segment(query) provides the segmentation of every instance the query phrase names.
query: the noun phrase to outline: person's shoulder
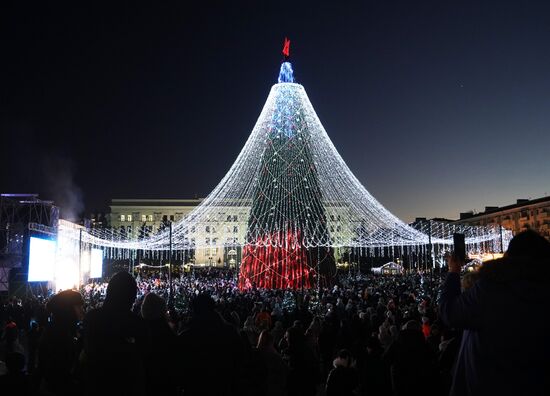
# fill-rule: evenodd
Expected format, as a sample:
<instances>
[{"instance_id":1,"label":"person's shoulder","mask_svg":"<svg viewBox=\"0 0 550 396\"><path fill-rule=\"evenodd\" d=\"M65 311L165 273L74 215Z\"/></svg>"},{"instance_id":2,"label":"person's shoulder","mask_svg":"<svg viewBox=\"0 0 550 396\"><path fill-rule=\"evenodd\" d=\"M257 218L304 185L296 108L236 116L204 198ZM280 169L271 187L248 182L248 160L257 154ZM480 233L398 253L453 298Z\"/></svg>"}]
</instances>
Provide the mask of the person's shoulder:
<instances>
[{"instance_id":1,"label":"person's shoulder","mask_svg":"<svg viewBox=\"0 0 550 396\"><path fill-rule=\"evenodd\" d=\"M97 320L104 315L103 309L100 307L96 308L94 308L87 312L84 317L84 321L93 321Z\"/></svg>"}]
</instances>

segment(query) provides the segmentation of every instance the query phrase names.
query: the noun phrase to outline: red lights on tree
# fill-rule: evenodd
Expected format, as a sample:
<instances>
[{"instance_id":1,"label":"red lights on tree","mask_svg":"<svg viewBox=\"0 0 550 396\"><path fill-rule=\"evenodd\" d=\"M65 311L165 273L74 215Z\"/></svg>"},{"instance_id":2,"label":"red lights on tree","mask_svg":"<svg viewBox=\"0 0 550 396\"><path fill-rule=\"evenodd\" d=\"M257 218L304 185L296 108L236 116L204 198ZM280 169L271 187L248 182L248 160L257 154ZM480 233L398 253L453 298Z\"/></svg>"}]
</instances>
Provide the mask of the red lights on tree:
<instances>
[{"instance_id":1,"label":"red lights on tree","mask_svg":"<svg viewBox=\"0 0 550 396\"><path fill-rule=\"evenodd\" d=\"M313 287L313 277L316 271L309 264L308 250L303 245L300 231L289 230L285 232L279 232L265 238L259 238L256 245L246 245L243 249L243 257L239 277L239 289L244 290L254 287L272 289L307 289ZM267 244L268 239L275 244Z\"/></svg>"}]
</instances>

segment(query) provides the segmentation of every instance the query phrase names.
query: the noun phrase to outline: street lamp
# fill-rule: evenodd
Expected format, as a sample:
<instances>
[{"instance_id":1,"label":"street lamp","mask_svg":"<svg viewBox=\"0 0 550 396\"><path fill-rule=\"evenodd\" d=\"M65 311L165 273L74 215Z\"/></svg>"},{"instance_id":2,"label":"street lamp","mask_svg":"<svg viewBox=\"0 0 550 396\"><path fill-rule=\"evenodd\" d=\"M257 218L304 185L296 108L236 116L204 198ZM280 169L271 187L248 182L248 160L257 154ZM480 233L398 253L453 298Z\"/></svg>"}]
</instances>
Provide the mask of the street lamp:
<instances>
[{"instance_id":1,"label":"street lamp","mask_svg":"<svg viewBox=\"0 0 550 396\"><path fill-rule=\"evenodd\" d=\"M169 264L168 268L169 280L169 305L170 307L173 302L173 292L172 271L172 221L170 221L169 226Z\"/></svg>"}]
</instances>

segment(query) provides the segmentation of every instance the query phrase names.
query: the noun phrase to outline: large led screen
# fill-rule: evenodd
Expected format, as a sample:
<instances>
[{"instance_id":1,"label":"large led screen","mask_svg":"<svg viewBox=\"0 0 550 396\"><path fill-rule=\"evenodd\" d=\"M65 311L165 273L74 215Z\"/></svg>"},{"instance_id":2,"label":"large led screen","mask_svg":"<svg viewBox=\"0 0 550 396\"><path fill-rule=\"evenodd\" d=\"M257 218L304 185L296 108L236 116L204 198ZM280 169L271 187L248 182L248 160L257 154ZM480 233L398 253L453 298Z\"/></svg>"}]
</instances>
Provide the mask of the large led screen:
<instances>
[{"instance_id":1,"label":"large led screen","mask_svg":"<svg viewBox=\"0 0 550 396\"><path fill-rule=\"evenodd\" d=\"M103 260L103 251L100 249L91 249L91 257L90 274L90 278L101 278L102 276Z\"/></svg>"},{"instance_id":2,"label":"large led screen","mask_svg":"<svg viewBox=\"0 0 550 396\"><path fill-rule=\"evenodd\" d=\"M34 237L30 237L29 260L28 282L52 281L54 279L56 250L56 242L53 240Z\"/></svg>"}]
</instances>

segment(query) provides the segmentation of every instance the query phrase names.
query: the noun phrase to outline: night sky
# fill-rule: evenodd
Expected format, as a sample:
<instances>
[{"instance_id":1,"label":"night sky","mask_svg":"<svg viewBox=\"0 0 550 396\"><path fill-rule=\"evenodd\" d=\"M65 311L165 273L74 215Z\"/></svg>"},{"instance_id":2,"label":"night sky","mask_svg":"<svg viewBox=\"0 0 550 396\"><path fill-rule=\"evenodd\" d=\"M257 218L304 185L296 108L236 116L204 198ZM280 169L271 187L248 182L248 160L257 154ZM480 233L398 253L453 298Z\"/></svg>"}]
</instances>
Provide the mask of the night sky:
<instances>
[{"instance_id":1,"label":"night sky","mask_svg":"<svg viewBox=\"0 0 550 396\"><path fill-rule=\"evenodd\" d=\"M111 198L185 198L206 196L229 169L251 131L278 73L284 36L291 38L291 57L297 82L303 84L331 139L355 175L382 204L407 222L419 216L456 218L460 212L514 203L517 198L535 198L550 194L550 1L451 1L406 1L318 2L280 2L194 1L162 5L152 1L143 6L88 3L88 7L46 2L15 2L13 6L0 5L1 75L1 173L0 192L34 192L61 205L66 217L106 209Z\"/></svg>"}]
</instances>

